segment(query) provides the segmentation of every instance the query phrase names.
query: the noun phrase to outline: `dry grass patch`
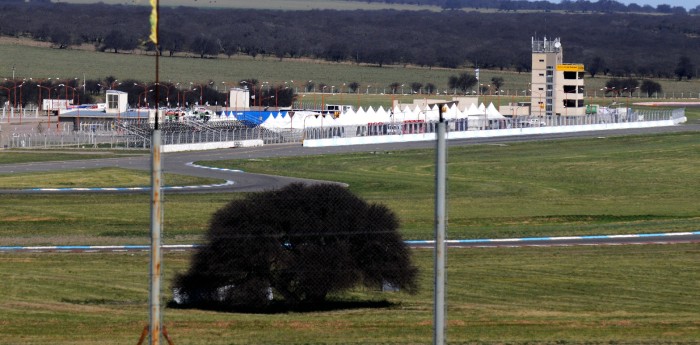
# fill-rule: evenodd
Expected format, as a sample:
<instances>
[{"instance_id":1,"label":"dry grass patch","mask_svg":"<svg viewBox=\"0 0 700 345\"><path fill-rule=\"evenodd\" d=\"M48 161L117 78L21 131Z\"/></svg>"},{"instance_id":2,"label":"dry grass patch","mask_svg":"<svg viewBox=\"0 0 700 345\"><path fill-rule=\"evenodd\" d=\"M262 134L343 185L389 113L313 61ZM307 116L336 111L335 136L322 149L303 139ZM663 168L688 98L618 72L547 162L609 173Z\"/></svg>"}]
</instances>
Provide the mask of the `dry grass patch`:
<instances>
[{"instance_id":1,"label":"dry grass patch","mask_svg":"<svg viewBox=\"0 0 700 345\"><path fill-rule=\"evenodd\" d=\"M5 189L53 188L79 188L134 187L147 187L151 184L149 172L145 171L109 167L104 168L62 171L41 172L22 174L0 174L0 186ZM224 182L220 180L165 173L164 178L164 184L172 186L213 184Z\"/></svg>"}]
</instances>

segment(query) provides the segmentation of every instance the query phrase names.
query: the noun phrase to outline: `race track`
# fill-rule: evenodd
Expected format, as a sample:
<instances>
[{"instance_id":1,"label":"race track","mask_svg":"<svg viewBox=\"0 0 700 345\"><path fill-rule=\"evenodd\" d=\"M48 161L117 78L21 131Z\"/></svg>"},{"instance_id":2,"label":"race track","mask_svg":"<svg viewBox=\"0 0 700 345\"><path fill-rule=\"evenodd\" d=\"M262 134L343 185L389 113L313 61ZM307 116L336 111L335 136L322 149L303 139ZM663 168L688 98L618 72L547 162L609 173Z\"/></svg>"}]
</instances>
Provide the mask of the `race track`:
<instances>
[{"instance_id":1,"label":"race track","mask_svg":"<svg viewBox=\"0 0 700 345\"><path fill-rule=\"evenodd\" d=\"M298 144L270 145L262 147L226 149L198 152L187 152L163 154L163 172L220 179L228 182L211 186L194 186L166 189L164 193L239 192L259 191L279 188L293 182L317 183L322 181L308 180L288 177L246 173L235 169L220 169L198 166L193 162L240 159L256 159L280 157L338 154L340 153L384 151L434 147L434 143L428 142L402 143L320 148L305 148ZM642 235L588 236L541 238L451 240L446 244L451 247L502 247L547 246L609 245L695 243L700 242L700 231L679 233L647 234ZM700 124L687 124L681 126L575 133L453 140L448 142L448 146L457 146L481 144L495 144L530 141L589 137L594 138L613 136L681 132L700 132ZM115 167L144 170L150 170L150 155L143 155L134 157L0 165L0 173L19 173L87 169L105 167ZM58 247L0 247L0 252L25 251L74 252L148 250L139 246L68 246ZM0 190L0 193L124 193L147 192L148 188L135 189L123 188L99 188L93 189L72 188L45 190L32 189L14 190ZM431 248L435 245L432 241L406 241L410 246L418 248ZM193 245L180 245L172 248L164 247L165 250L187 250L197 247Z\"/></svg>"},{"instance_id":2,"label":"race track","mask_svg":"<svg viewBox=\"0 0 700 345\"><path fill-rule=\"evenodd\" d=\"M169 188L166 193L227 192L245 192L266 190L279 188L293 182L319 183L315 181L288 177L246 173L235 170L210 169L194 166L192 162L241 159L257 159L281 157L321 155L356 152L367 152L401 150L419 148L431 148L436 145L432 142L409 142L317 148L307 148L297 144L281 144L258 147L225 149L206 151L167 153L162 155L163 172L219 179L231 182L213 186L193 186L193 188ZM593 138L623 135L700 131L700 124L687 124L676 126L649 128L538 135L526 135L503 137L450 140L448 146L458 146L482 144L498 144L518 142L575 138ZM85 160L43 162L0 165L0 173L21 173L51 171L88 169L106 167L117 167L150 171L150 155L129 157ZM146 192L149 188L135 189L107 188L95 189L72 188L74 189L46 189L42 190L30 189L15 190L3 189L0 193L122 193Z\"/></svg>"}]
</instances>

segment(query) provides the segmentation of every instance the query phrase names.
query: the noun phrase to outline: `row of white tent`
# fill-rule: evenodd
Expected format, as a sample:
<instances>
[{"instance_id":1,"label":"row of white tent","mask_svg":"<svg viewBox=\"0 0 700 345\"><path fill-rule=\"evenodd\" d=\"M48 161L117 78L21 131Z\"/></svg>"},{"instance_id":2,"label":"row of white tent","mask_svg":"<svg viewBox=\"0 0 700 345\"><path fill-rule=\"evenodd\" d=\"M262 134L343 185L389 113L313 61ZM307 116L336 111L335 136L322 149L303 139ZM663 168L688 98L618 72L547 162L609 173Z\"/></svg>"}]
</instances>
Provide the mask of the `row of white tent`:
<instances>
[{"instance_id":1,"label":"row of white tent","mask_svg":"<svg viewBox=\"0 0 700 345\"><path fill-rule=\"evenodd\" d=\"M386 109L380 107L376 110L371 107L367 109L349 110L336 117L331 115L321 116L318 112L308 111L296 111L292 117L285 112L278 112L266 118L260 125L271 129L278 128L293 128L298 129L318 127L359 125L366 125L370 123L385 123L411 121L423 121L427 122L439 120L439 110L437 105L430 105L423 107L397 107ZM470 118L484 120L492 120L505 118L491 102L488 107L482 103L477 107L474 103L461 111L455 103L443 111L443 118L449 120Z\"/></svg>"}]
</instances>

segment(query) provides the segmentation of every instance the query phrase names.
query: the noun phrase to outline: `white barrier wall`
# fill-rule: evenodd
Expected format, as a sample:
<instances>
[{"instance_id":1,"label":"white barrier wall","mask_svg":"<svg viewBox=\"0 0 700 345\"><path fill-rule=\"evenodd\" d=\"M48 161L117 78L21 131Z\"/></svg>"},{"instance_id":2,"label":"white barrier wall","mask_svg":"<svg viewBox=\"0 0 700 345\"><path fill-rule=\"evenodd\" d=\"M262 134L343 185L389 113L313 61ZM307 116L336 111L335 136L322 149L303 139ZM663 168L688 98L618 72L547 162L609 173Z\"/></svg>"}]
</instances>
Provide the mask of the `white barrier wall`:
<instances>
[{"instance_id":1,"label":"white barrier wall","mask_svg":"<svg viewBox=\"0 0 700 345\"><path fill-rule=\"evenodd\" d=\"M179 144L161 145L162 151L164 153L172 152L193 151L207 150L228 148L241 147L254 147L263 146L263 140L242 140L238 141L210 142L201 143L185 144Z\"/></svg>"},{"instance_id":2,"label":"white barrier wall","mask_svg":"<svg viewBox=\"0 0 700 345\"><path fill-rule=\"evenodd\" d=\"M659 121L651 121L597 124L587 125L559 126L550 126L519 128L449 132L447 134L447 139L459 139L512 136L578 132L619 129L660 127L671 126L686 122L688 120L684 117L682 118ZM370 144L404 142L425 141L430 141L435 140L435 133L422 133L420 134L405 134L355 137L345 138L313 139L303 140L303 147L316 147Z\"/></svg>"}]
</instances>

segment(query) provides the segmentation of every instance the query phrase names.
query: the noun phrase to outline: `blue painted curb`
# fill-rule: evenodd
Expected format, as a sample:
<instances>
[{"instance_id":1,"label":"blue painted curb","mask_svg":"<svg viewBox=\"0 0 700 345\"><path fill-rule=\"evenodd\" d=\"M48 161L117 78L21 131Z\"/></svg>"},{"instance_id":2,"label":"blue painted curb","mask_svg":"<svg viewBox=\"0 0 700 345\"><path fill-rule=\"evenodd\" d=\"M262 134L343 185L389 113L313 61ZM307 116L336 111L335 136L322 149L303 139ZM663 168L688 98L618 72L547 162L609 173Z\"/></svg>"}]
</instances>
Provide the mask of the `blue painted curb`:
<instances>
[{"instance_id":1,"label":"blue painted curb","mask_svg":"<svg viewBox=\"0 0 700 345\"><path fill-rule=\"evenodd\" d=\"M538 237L516 238L494 239L470 239L446 240L447 243L453 243L457 244L462 243L466 244L481 243L515 242L553 241L572 240L608 239L633 238L665 237L678 236L700 235L700 231L695 231L693 232L661 233L643 234L615 235L598 235L576 236L554 237ZM436 242L433 240L406 240L406 244L432 244Z\"/></svg>"},{"instance_id":2,"label":"blue painted curb","mask_svg":"<svg viewBox=\"0 0 700 345\"><path fill-rule=\"evenodd\" d=\"M692 232L663 233L643 234L617 235L600 235L580 236L558 237L540 237L520 238L498 239L470 239L448 240L445 242L455 244L462 244L512 242L545 241L577 240L598 239L635 238L666 237L681 236L700 235L700 231ZM67 245L65 246L0 246L0 252L25 251L99 251L110 250L115 251L138 250L150 250L150 245L128 245L106 246L78 245ZM196 248L202 246L195 244L185 244L181 245L164 245L160 248L168 250L183 250ZM434 244L435 240L406 240L405 243L409 245L421 245Z\"/></svg>"},{"instance_id":3,"label":"blue painted curb","mask_svg":"<svg viewBox=\"0 0 700 345\"><path fill-rule=\"evenodd\" d=\"M78 191L76 192L85 191L147 191L151 190L151 187L115 187L93 188L69 187L71 188L31 188L25 190L43 192L55 192ZM226 182L221 184L203 185L177 186L164 186L160 188L163 190L175 190L198 189L204 189L228 186L235 184L235 181L227 180Z\"/></svg>"},{"instance_id":4,"label":"blue painted curb","mask_svg":"<svg viewBox=\"0 0 700 345\"><path fill-rule=\"evenodd\" d=\"M100 251L109 250L116 251L139 250L149 250L151 245L117 245L113 246L77 245L65 245L63 246L0 246L0 252L25 251ZM165 245L161 246L162 249L171 250L184 250L199 247L199 245L188 244L190 245Z\"/></svg>"}]
</instances>

